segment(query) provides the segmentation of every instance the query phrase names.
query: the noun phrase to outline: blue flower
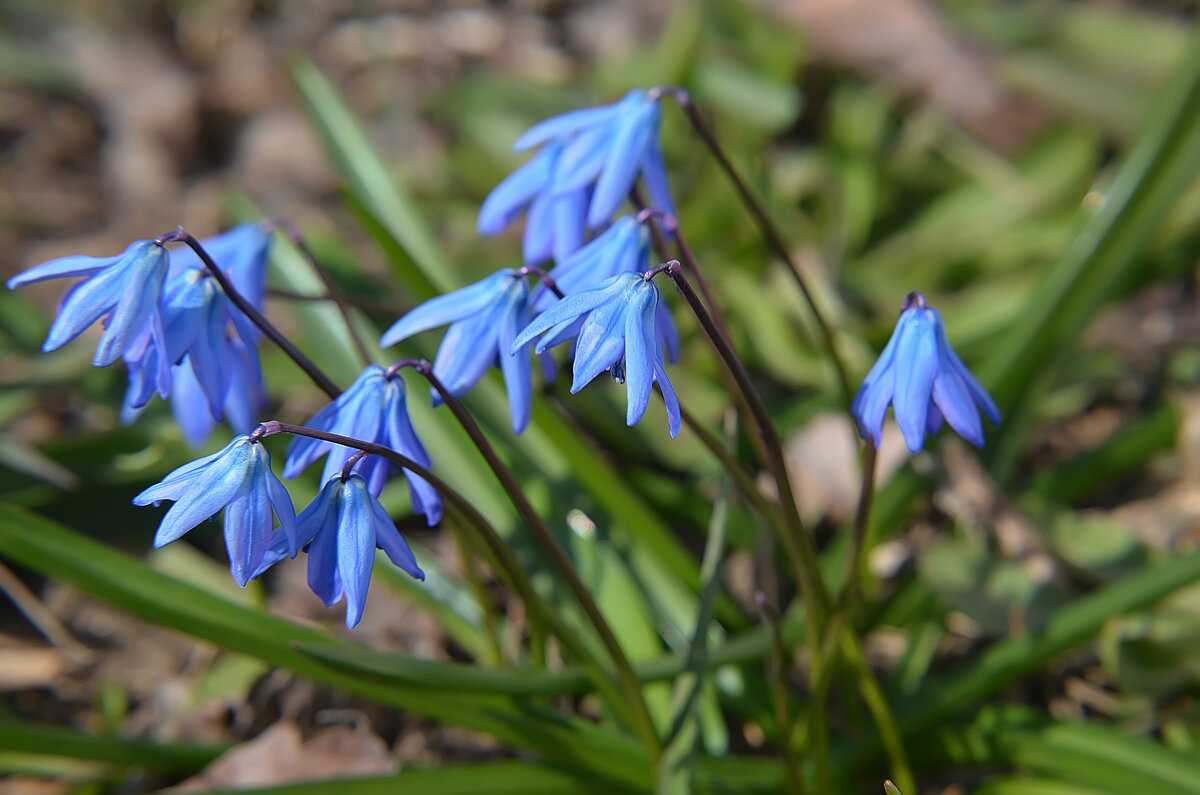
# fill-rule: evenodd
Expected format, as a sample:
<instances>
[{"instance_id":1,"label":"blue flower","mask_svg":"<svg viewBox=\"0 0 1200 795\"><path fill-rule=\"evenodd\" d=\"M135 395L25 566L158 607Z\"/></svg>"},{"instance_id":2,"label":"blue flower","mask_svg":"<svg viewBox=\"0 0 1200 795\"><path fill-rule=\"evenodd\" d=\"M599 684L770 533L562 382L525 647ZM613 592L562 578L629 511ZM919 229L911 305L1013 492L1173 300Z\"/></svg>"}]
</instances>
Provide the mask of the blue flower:
<instances>
[{"instance_id":1,"label":"blue flower","mask_svg":"<svg viewBox=\"0 0 1200 795\"><path fill-rule=\"evenodd\" d=\"M272 510L278 519L290 554L294 556L298 550L296 518L289 494L271 471L269 454L258 440L249 436L239 436L218 452L180 467L132 499L135 505L143 506L169 499L175 503L166 513L155 536L154 545L160 547L175 540L224 508L224 533L232 574L243 587L260 565L271 543L272 529Z\"/></svg>"},{"instance_id":2,"label":"blue flower","mask_svg":"<svg viewBox=\"0 0 1200 795\"><path fill-rule=\"evenodd\" d=\"M182 246L171 252L167 280L160 303L166 354L148 344L148 329L123 353L130 379L121 420L131 423L155 391L171 399L173 411L189 444L200 447L217 421L225 415L236 432L245 433L251 429L266 398L255 345L261 335L257 328L234 306L192 249ZM262 224L248 223L200 242L234 284L237 291L260 309L265 290L266 265L271 237Z\"/></svg>"},{"instance_id":3,"label":"blue flower","mask_svg":"<svg viewBox=\"0 0 1200 795\"><path fill-rule=\"evenodd\" d=\"M450 324L436 355L432 371L452 395L460 396L473 387L494 363L501 369L508 397L512 427L515 433L521 433L528 423L531 409L531 363L529 353L514 351L508 355L518 331L527 324L531 316L528 284L519 270L503 269L478 282L427 301L406 314L384 333L380 342L381 347L388 347L412 335L441 325Z\"/></svg>"},{"instance_id":4,"label":"blue flower","mask_svg":"<svg viewBox=\"0 0 1200 795\"><path fill-rule=\"evenodd\" d=\"M664 369L662 350L657 340L656 313L661 298L652 281L637 273L619 274L588 290L568 296L535 318L513 341L511 348L514 352L529 344L536 336L546 333L534 349L538 353L569 339L577 338L571 392L576 393L603 371L611 370L617 380L625 380L627 391L627 424L631 426L639 421L647 408L653 383L658 381L666 406L672 438L677 435L680 424L679 403Z\"/></svg>"},{"instance_id":5,"label":"blue flower","mask_svg":"<svg viewBox=\"0 0 1200 795\"><path fill-rule=\"evenodd\" d=\"M601 283L620 273L641 272L648 268L651 251L650 232L645 222L632 215L625 215L618 219L602 233L567 258L559 261L550 273L560 291L568 296ZM668 359L672 363L678 360L680 342L678 332L665 302L659 302L655 318L656 329L660 343L666 347ZM554 293L543 287L534 291L533 306L536 311L547 309L558 300Z\"/></svg>"},{"instance_id":6,"label":"blue flower","mask_svg":"<svg viewBox=\"0 0 1200 795\"><path fill-rule=\"evenodd\" d=\"M11 278L6 285L11 289L52 278L87 276L85 280L73 286L65 296L43 346L45 352L57 350L78 336L95 322L103 317L105 327L92 364L107 367L136 342L153 343L161 354L164 344L158 307L167 270L167 255L162 246L147 240L133 242L121 255L104 258L69 256L44 263Z\"/></svg>"},{"instance_id":7,"label":"blue flower","mask_svg":"<svg viewBox=\"0 0 1200 795\"><path fill-rule=\"evenodd\" d=\"M925 434L937 432L944 419L957 433L978 447L985 442L977 405L995 424L999 422L1000 414L992 398L969 371L947 342L940 313L926 305L925 296L915 291L906 297L897 326L879 358L868 374L850 407L863 436L879 446L884 416L889 404L893 406L895 417L910 450L916 452L922 448Z\"/></svg>"},{"instance_id":8,"label":"blue flower","mask_svg":"<svg viewBox=\"0 0 1200 795\"><path fill-rule=\"evenodd\" d=\"M432 466L430 458L415 432L407 413L403 380L375 365L365 368L350 388L306 422L309 427L386 446L426 467ZM354 450L327 442L297 436L290 445L284 471L284 477L293 478L322 456L328 454L322 476L323 481L339 474ZM442 517L443 505L440 493L419 476L405 471L414 511L424 513L429 525L435 525ZM378 456L368 456L357 464L357 469L368 482L372 494L378 495L394 468L390 462Z\"/></svg>"},{"instance_id":9,"label":"blue flower","mask_svg":"<svg viewBox=\"0 0 1200 795\"><path fill-rule=\"evenodd\" d=\"M565 113L536 124L518 139L513 148L519 151L541 145L541 150L527 163L499 184L485 200L479 216L478 228L482 235L496 235L528 206L524 251L527 264L537 264L552 253L559 261L583 241L583 229L596 230L606 226L641 174L653 207L675 214L658 139L659 117L658 97L643 90L631 90L619 103Z\"/></svg>"},{"instance_id":10,"label":"blue flower","mask_svg":"<svg viewBox=\"0 0 1200 795\"><path fill-rule=\"evenodd\" d=\"M340 473L328 479L317 497L296 517L299 536L308 553L308 585L328 607L346 596L346 626L352 628L361 621L377 547L383 550L395 565L417 580L424 580L425 576L409 547L360 474L353 472L344 480ZM283 540L277 539L254 576L259 575L287 553Z\"/></svg>"}]
</instances>

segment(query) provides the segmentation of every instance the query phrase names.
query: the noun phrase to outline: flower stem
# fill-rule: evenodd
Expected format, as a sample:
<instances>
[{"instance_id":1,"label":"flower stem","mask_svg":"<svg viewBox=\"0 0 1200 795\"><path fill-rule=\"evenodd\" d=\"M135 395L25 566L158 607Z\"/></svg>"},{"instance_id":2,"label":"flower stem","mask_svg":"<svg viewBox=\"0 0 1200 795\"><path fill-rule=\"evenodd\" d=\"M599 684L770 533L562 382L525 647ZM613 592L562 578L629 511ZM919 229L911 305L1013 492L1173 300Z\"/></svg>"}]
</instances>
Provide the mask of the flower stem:
<instances>
[{"instance_id":1,"label":"flower stem","mask_svg":"<svg viewBox=\"0 0 1200 795\"><path fill-rule=\"evenodd\" d=\"M779 258L786 264L811 310L827 353L835 369L843 394L845 403L848 404L853 394L847 374L837 349L837 344L830 325L821 312L800 270L790 255L786 242L764 207L747 185L717 140L714 132L704 120L688 92L682 88L660 87L652 90L672 97L684 112L689 122L704 142L734 186L743 203L754 218L763 236Z\"/></svg>"},{"instance_id":2,"label":"flower stem","mask_svg":"<svg viewBox=\"0 0 1200 795\"><path fill-rule=\"evenodd\" d=\"M550 528L529 502L517 479L499 457L474 420L461 403L432 372L430 364L422 360L413 368L427 379L470 437L508 495L514 506L533 532L536 539L564 580L598 634L613 663L635 718L635 726L655 765L661 752L661 744L647 708L639 680L610 626L579 576L570 558Z\"/></svg>"},{"instance_id":3,"label":"flower stem","mask_svg":"<svg viewBox=\"0 0 1200 795\"><path fill-rule=\"evenodd\" d=\"M539 595L510 548L472 504L448 484L424 466L386 446L317 429L271 420L261 424L251 436L260 437L285 433L316 439L382 456L397 466L416 474L440 492L451 510L477 533L489 552L498 571L504 573L509 584L518 594L529 610L531 619L536 616L550 626L568 652L578 660L614 712L624 720L632 722L626 695L578 636L568 628L559 616Z\"/></svg>"},{"instance_id":4,"label":"flower stem","mask_svg":"<svg viewBox=\"0 0 1200 795\"><path fill-rule=\"evenodd\" d=\"M169 242L182 242L189 246L198 256L233 304L296 363L314 383L332 399L336 399L342 391L338 386L273 325L251 304L241 295L228 277L219 267L197 239L181 227L174 231L160 236L154 241L160 245Z\"/></svg>"},{"instance_id":5,"label":"flower stem","mask_svg":"<svg viewBox=\"0 0 1200 795\"><path fill-rule=\"evenodd\" d=\"M862 459L862 477L861 488L840 588L835 604L835 610L840 612L848 609L858 589L862 560L865 553L866 539L874 493L877 458L877 449L872 441L868 440L864 444Z\"/></svg>"},{"instance_id":6,"label":"flower stem","mask_svg":"<svg viewBox=\"0 0 1200 795\"><path fill-rule=\"evenodd\" d=\"M309 263L323 284L328 299L334 303L342 317L355 348L364 364L372 362L372 356L357 330L346 299L332 279L329 273L311 250L299 228L291 220L280 218L272 218L267 221L267 227L282 230Z\"/></svg>"},{"instance_id":7,"label":"flower stem","mask_svg":"<svg viewBox=\"0 0 1200 795\"><path fill-rule=\"evenodd\" d=\"M730 371L751 412L765 446L768 466L773 476L786 522L786 530L781 539L790 557L817 637L821 635L829 614L829 597L820 569L816 549L801 520L788 474L782 443L772 423L768 412L737 353L720 333L684 274L678 260L665 264L664 271L672 278Z\"/></svg>"}]
</instances>

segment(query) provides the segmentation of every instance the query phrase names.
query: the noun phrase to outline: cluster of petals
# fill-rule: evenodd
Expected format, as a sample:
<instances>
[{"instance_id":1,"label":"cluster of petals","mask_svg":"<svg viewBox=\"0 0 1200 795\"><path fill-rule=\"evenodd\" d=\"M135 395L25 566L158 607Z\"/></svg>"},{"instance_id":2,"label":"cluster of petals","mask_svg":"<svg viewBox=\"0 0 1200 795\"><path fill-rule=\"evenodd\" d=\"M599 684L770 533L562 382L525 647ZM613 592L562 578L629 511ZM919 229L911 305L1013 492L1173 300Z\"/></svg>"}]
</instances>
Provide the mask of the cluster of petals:
<instances>
[{"instance_id":1,"label":"cluster of petals","mask_svg":"<svg viewBox=\"0 0 1200 795\"><path fill-rule=\"evenodd\" d=\"M356 471L343 476L340 472L328 478L318 495L297 517L296 524L301 546L308 552L307 580L310 588L328 607L346 597L346 625L352 629L362 618L377 547L383 550L392 563L417 580L424 580L425 576L410 548L378 501L364 477ZM287 540L282 533L278 534L254 575L259 575L288 554Z\"/></svg>"},{"instance_id":2,"label":"cluster of petals","mask_svg":"<svg viewBox=\"0 0 1200 795\"><path fill-rule=\"evenodd\" d=\"M508 398L512 428L515 433L521 433L528 424L531 412L532 380L530 356L525 352L510 356L509 351L518 332L532 317L529 286L520 270L502 269L471 285L426 301L403 316L382 335L380 347L388 347L422 331L449 324L434 360L432 371L452 395L459 396L471 389L493 364L502 371ZM439 398L435 392L434 397L435 406Z\"/></svg>"},{"instance_id":3,"label":"cluster of petals","mask_svg":"<svg viewBox=\"0 0 1200 795\"><path fill-rule=\"evenodd\" d=\"M192 250L179 248L169 255L160 242L144 240L131 244L121 255L104 258L73 256L46 262L8 280L9 289L59 277L86 277L68 290L42 349L49 351L62 347L100 319L105 325L93 362L104 367L120 358L125 362L130 378L122 417L130 421L156 392L165 398L174 395L172 407L189 442L199 447L218 420L225 416L237 432L247 432L265 398L256 351L257 329L232 305ZM260 224L246 223L201 243L251 304L261 305L270 235Z\"/></svg>"},{"instance_id":4,"label":"cluster of petals","mask_svg":"<svg viewBox=\"0 0 1200 795\"><path fill-rule=\"evenodd\" d=\"M614 276L594 287L566 297L536 317L514 340L510 351L517 352L541 334L534 351L540 353L567 340L576 340L571 393L576 393L603 371L611 371L618 380L624 380L627 391L627 424L631 426L639 422L647 408L654 382L658 382L666 406L671 437L678 435L681 417L678 400L664 368L662 347L658 340L656 314L661 298L652 280L639 273L622 273Z\"/></svg>"},{"instance_id":5,"label":"cluster of petals","mask_svg":"<svg viewBox=\"0 0 1200 795\"><path fill-rule=\"evenodd\" d=\"M660 118L658 96L637 88L614 104L564 113L539 122L523 134L513 146L518 151L540 147L534 157L500 183L483 202L477 224L481 235L496 235L527 210L523 249L524 261L532 266L553 257L558 262L584 243L587 232L605 228L640 176L653 206L674 214L658 133Z\"/></svg>"},{"instance_id":6,"label":"cluster of petals","mask_svg":"<svg viewBox=\"0 0 1200 795\"><path fill-rule=\"evenodd\" d=\"M984 439L979 409L993 422L999 422L1000 414L992 398L966 367L947 341L940 313L928 305L922 293L913 292L907 296L894 332L854 398L851 409L863 436L878 446L882 435L882 424L889 404L893 407L895 417L909 449L915 453L922 448L926 434L936 432L944 421L961 436L976 446L983 446Z\"/></svg>"},{"instance_id":7,"label":"cluster of petals","mask_svg":"<svg viewBox=\"0 0 1200 795\"><path fill-rule=\"evenodd\" d=\"M346 391L307 421L307 427L382 445L391 449L426 467L431 467L430 457L415 432L408 415L403 380L376 365L368 365ZM293 478L322 456L327 456L322 476L323 482L340 473L355 451L343 446L298 435L289 446L284 471L285 478ZM443 508L442 496L425 480L405 470L414 511L424 514L430 527L441 519ZM373 454L356 463L356 469L366 481L372 495L378 496L395 468L391 463Z\"/></svg>"},{"instance_id":8,"label":"cluster of petals","mask_svg":"<svg viewBox=\"0 0 1200 795\"><path fill-rule=\"evenodd\" d=\"M281 531L279 537L286 546L287 554L294 556L298 550L296 518L289 494L271 470L269 454L259 440L248 436L239 436L218 452L179 467L158 483L138 494L133 501L135 505L144 506L167 500L175 501L161 522L154 540L155 548L176 540L224 508L224 535L233 577L243 587L257 571L272 542L272 512L278 518Z\"/></svg>"}]
</instances>

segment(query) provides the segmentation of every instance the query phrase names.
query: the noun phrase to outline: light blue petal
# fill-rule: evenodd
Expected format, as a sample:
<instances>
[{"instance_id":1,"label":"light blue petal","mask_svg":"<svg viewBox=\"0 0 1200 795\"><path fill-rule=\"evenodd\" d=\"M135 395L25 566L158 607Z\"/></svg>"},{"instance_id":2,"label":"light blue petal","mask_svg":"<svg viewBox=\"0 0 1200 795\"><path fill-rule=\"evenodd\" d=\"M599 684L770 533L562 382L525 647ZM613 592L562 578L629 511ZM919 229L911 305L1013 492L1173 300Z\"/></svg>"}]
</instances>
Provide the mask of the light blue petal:
<instances>
[{"instance_id":1,"label":"light blue petal","mask_svg":"<svg viewBox=\"0 0 1200 795\"><path fill-rule=\"evenodd\" d=\"M100 258L78 255L73 255L42 263L10 278L6 283L9 290L30 284L50 279L94 275L120 259L123 255Z\"/></svg>"},{"instance_id":2,"label":"light blue petal","mask_svg":"<svg viewBox=\"0 0 1200 795\"><path fill-rule=\"evenodd\" d=\"M154 546L158 548L177 539L219 511L232 500L246 479L249 456L249 441L229 451L220 459L211 463L195 477L186 493L182 494L164 517L154 539Z\"/></svg>"},{"instance_id":3,"label":"light blue petal","mask_svg":"<svg viewBox=\"0 0 1200 795\"><path fill-rule=\"evenodd\" d=\"M571 393L575 394L594 378L620 361L625 352L626 336L626 317L631 308L631 302L638 285L632 283L626 291L592 311L584 320L576 344Z\"/></svg>"},{"instance_id":4,"label":"light blue petal","mask_svg":"<svg viewBox=\"0 0 1200 795\"><path fill-rule=\"evenodd\" d=\"M480 312L490 305L516 271L512 269L502 269L478 282L450 293L433 298L410 311L385 332L380 341L380 347L388 347L416 333L465 319Z\"/></svg>"},{"instance_id":5,"label":"light blue petal","mask_svg":"<svg viewBox=\"0 0 1200 795\"><path fill-rule=\"evenodd\" d=\"M580 248L584 244L585 221L589 199L587 190L578 190L556 196L552 208L553 232L553 259L557 263L568 257Z\"/></svg>"},{"instance_id":6,"label":"light blue petal","mask_svg":"<svg viewBox=\"0 0 1200 795\"><path fill-rule=\"evenodd\" d=\"M301 544L308 538L308 556L307 581L311 590L328 606L340 599L342 594L340 578L337 573L337 548L338 520L342 497L342 484L339 476L326 482L316 497L297 517L297 527Z\"/></svg>"},{"instance_id":7,"label":"light blue petal","mask_svg":"<svg viewBox=\"0 0 1200 795\"><path fill-rule=\"evenodd\" d=\"M552 362L550 355L545 353L549 349L578 336L586 316L577 318L569 319L551 328L538 342L534 349L535 354L543 357L543 361L548 360ZM547 377L548 382L554 378Z\"/></svg>"},{"instance_id":8,"label":"light blue petal","mask_svg":"<svg viewBox=\"0 0 1200 795\"><path fill-rule=\"evenodd\" d=\"M622 202L626 199L635 180L648 146L657 134L659 117L657 102L644 99L623 115L618 124L607 159L597 183L588 215L588 226L595 228L607 223Z\"/></svg>"},{"instance_id":9,"label":"light blue petal","mask_svg":"<svg viewBox=\"0 0 1200 795\"><path fill-rule=\"evenodd\" d=\"M650 283L642 282L646 286L638 288L625 313L624 343L625 347L625 367L627 398L627 425L632 426L638 423L647 409L654 380L654 369L659 357L655 329L655 314L658 302L658 293Z\"/></svg>"},{"instance_id":10,"label":"light blue petal","mask_svg":"<svg viewBox=\"0 0 1200 795\"><path fill-rule=\"evenodd\" d=\"M553 208L556 198L548 192L542 192L535 197L529 207L522 243L522 253L524 264L531 266L535 266L549 259L553 254L554 217Z\"/></svg>"},{"instance_id":11,"label":"light blue petal","mask_svg":"<svg viewBox=\"0 0 1200 795\"><path fill-rule=\"evenodd\" d=\"M497 348L509 404L511 422L514 433L519 434L524 430L530 420L532 393L532 371L531 352L525 347L511 354L511 347L520 329L527 325L530 315L527 304L528 288L523 279L515 282L506 299L506 305L500 318Z\"/></svg>"},{"instance_id":12,"label":"light blue petal","mask_svg":"<svg viewBox=\"0 0 1200 795\"><path fill-rule=\"evenodd\" d=\"M582 132L564 145L560 156L554 166L549 192L555 195L564 195L582 190L594 185L601 173L611 148L613 129L611 125L605 125Z\"/></svg>"},{"instance_id":13,"label":"light blue petal","mask_svg":"<svg viewBox=\"0 0 1200 795\"><path fill-rule=\"evenodd\" d=\"M672 199L663 155L657 137L654 137L647 147L641 163L641 176L647 190L647 197L650 208L659 209L673 216L677 215L674 203ZM664 234L670 235L669 231L664 230Z\"/></svg>"},{"instance_id":14,"label":"light blue petal","mask_svg":"<svg viewBox=\"0 0 1200 795\"><path fill-rule=\"evenodd\" d=\"M346 626L352 628L357 625L361 618L368 592L376 545L376 518L372 505L373 501L361 476L353 475L343 483L343 497L338 523L338 570L345 590L347 602L346 615Z\"/></svg>"},{"instance_id":15,"label":"light blue petal","mask_svg":"<svg viewBox=\"0 0 1200 795\"><path fill-rule=\"evenodd\" d=\"M457 396L465 393L481 379L496 358L498 313L493 310L454 324L449 328L439 347L433 363L433 372L451 394Z\"/></svg>"},{"instance_id":16,"label":"light blue petal","mask_svg":"<svg viewBox=\"0 0 1200 795\"><path fill-rule=\"evenodd\" d=\"M189 488L199 473L224 456L233 454L234 448L246 442L246 437L240 437L233 440L221 450L178 467L163 478L160 482L149 487L132 499L134 505L144 506L164 500L175 500L179 498L173 495Z\"/></svg>"},{"instance_id":17,"label":"light blue petal","mask_svg":"<svg viewBox=\"0 0 1200 795\"><path fill-rule=\"evenodd\" d=\"M901 319L908 327L897 346L893 370L895 375L894 413L909 449L916 453L923 446L926 418L939 363L935 320L926 314L924 309L914 308L905 312Z\"/></svg>"},{"instance_id":18,"label":"light blue petal","mask_svg":"<svg viewBox=\"0 0 1200 795\"><path fill-rule=\"evenodd\" d=\"M681 413L679 401L660 358L655 365L655 378L662 393L669 423L669 431L672 438L677 437L681 423Z\"/></svg>"},{"instance_id":19,"label":"light blue petal","mask_svg":"<svg viewBox=\"0 0 1200 795\"><path fill-rule=\"evenodd\" d=\"M942 323L938 314L939 346L945 361L943 366L952 369L959 377L969 393L982 409L987 417L994 423L999 423L1001 419L999 410L991 396L968 369L947 341ZM936 313L935 309L928 310Z\"/></svg>"},{"instance_id":20,"label":"light blue petal","mask_svg":"<svg viewBox=\"0 0 1200 795\"><path fill-rule=\"evenodd\" d=\"M494 236L504 230L533 198L545 189L551 180L553 167L559 155L559 146L553 145L543 149L525 164L509 175L491 191L482 204L477 221L477 231L484 236Z\"/></svg>"},{"instance_id":21,"label":"light blue petal","mask_svg":"<svg viewBox=\"0 0 1200 795\"><path fill-rule=\"evenodd\" d=\"M568 296L537 316L515 339L510 352L520 348L532 341L534 337L565 321L569 322L591 311L622 291L632 280L642 278L636 274L620 274L583 292Z\"/></svg>"},{"instance_id":22,"label":"light blue petal","mask_svg":"<svg viewBox=\"0 0 1200 795\"><path fill-rule=\"evenodd\" d=\"M272 526L270 502L263 483L263 460L256 449L251 455L251 462L244 480L233 498L226 507L224 515L224 532L227 551L229 556L231 573L236 581L243 587L259 566L270 544ZM254 448L261 448L261 444L255 444Z\"/></svg>"},{"instance_id":23,"label":"light blue petal","mask_svg":"<svg viewBox=\"0 0 1200 795\"><path fill-rule=\"evenodd\" d=\"M383 550L393 564L415 579L425 581L425 574L419 566L411 550L391 519L376 500L372 500L371 505L376 525L375 540L379 548Z\"/></svg>"},{"instance_id":24,"label":"light blue petal","mask_svg":"<svg viewBox=\"0 0 1200 795\"><path fill-rule=\"evenodd\" d=\"M932 398L950 426L962 437L978 447L982 447L984 441L982 425L978 411L965 385L959 376L953 369L944 366L934 382Z\"/></svg>"},{"instance_id":25,"label":"light blue petal","mask_svg":"<svg viewBox=\"0 0 1200 795\"><path fill-rule=\"evenodd\" d=\"M109 312L119 299L119 292L124 286L121 272L114 266L73 287L64 297L55 320L52 324L42 348L45 353L56 350L73 340L104 315Z\"/></svg>"},{"instance_id":26,"label":"light blue petal","mask_svg":"<svg viewBox=\"0 0 1200 795\"><path fill-rule=\"evenodd\" d=\"M153 314L158 312L158 305L166 272L167 259L164 249L146 241L127 266L119 265L114 267L125 267L124 287L110 316L107 320L93 360L94 366L106 366L116 361Z\"/></svg>"},{"instance_id":27,"label":"light blue petal","mask_svg":"<svg viewBox=\"0 0 1200 795\"><path fill-rule=\"evenodd\" d=\"M299 532L294 507L287 490L272 471L268 462L264 469L265 477L265 489L284 536L289 544L289 553L293 558L300 549Z\"/></svg>"},{"instance_id":28,"label":"light blue petal","mask_svg":"<svg viewBox=\"0 0 1200 795\"><path fill-rule=\"evenodd\" d=\"M172 368L171 401L171 410L188 444L194 448L202 447L217 422L208 409L207 399L193 373L190 362L186 361Z\"/></svg>"},{"instance_id":29,"label":"light blue petal","mask_svg":"<svg viewBox=\"0 0 1200 795\"><path fill-rule=\"evenodd\" d=\"M616 116L619 107L616 103L592 108L580 109L557 115L534 125L518 138L513 147L514 151L521 151L554 139L559 139L591 126L606 124Z\"/></svg>"},{"instance_id":30,"label":"light blue petal","mask_svg":"<svg viewBox=\"0 0 1200 795\"><path fill-rule=\"evenodd\" d=\"M266 396L257 357L252 349L245 346L240 340L231 339L229 348L230 372L230 384L223 410L225 418L232 429L239 433L249 433L257 422L259 415L266 403Z\"/></svg>"},{"instance_id":31,"label":"light blue petal","mask_svg":"<svg viewBox=\"0 0 1200 795\"><path fill-rule=\"evenodd\" d=\"M335 434L370 441L378 441L383 421L386 382L381 369L371 365L363 371L350 390L343 393L337 400L340 410L326 430ZM356 450L352 448L332 443L328 448L328 455L326 459L321 480L325 481L342 471L346 463Z\"/></svg>"},{"instance_id":32,"label":"light blue petal","mask_svg":"<svg viewBox=\"0 0 1200 795\"><path fill-rule=\"evenodd\" d=\"M680 337L669 308L665 301L661 300L661 295L656 308L654 323L657 339L661 347L666 352L668 361L675 364L679 359L680 351Z\"/></svg>"}]
</instances>

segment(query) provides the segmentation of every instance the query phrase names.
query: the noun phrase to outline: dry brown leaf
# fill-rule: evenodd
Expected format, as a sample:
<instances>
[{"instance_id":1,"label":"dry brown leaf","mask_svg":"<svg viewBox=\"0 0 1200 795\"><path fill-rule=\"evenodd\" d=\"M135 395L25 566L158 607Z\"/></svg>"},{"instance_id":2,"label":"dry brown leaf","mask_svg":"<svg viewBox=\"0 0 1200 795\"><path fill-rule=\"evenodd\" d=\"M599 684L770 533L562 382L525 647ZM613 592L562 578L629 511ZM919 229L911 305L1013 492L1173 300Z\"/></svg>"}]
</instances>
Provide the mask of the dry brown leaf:
<instances>
[{"instance_id":1,"label":"dry brown leaf","mask_svg":"<svg viewBox=\"0 0 1200 795\"><path fill-rule=\"evenodd\" d=\"M984 57L973 51L948 27L930 4L917 0L758 0L758 4L805 35L817 57L835 65L855 69L908 94L916 94L1001 151L1017 151L1040 124L1042 115L1035 107L1007 92L993 76Z\"/></svg>"},{"instance_id":2,"label":"dry brown leaf","mask_svg":"<svg viewBox=\"0 0 1200 795\"><path fill-rule=\"evenodd\" d=\"M279 722L251 741L239 745L222 755L204 771L169 791L176 792L194 792L259 788L295 782L384 775L395 773L397 768L385 743L376 735L366 730L343 725L319 729L308 741L304 740L299 728L292 722Z\"/></svg>"}]
</instances>

